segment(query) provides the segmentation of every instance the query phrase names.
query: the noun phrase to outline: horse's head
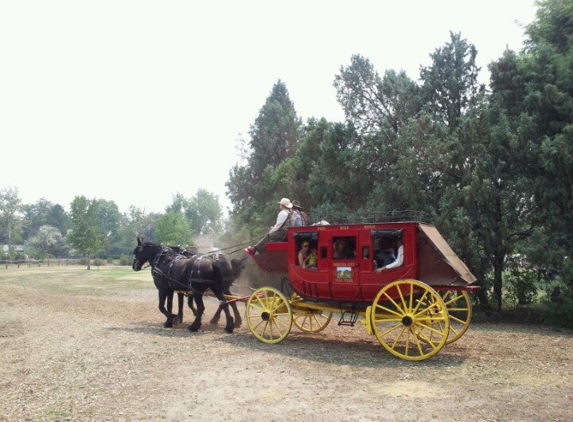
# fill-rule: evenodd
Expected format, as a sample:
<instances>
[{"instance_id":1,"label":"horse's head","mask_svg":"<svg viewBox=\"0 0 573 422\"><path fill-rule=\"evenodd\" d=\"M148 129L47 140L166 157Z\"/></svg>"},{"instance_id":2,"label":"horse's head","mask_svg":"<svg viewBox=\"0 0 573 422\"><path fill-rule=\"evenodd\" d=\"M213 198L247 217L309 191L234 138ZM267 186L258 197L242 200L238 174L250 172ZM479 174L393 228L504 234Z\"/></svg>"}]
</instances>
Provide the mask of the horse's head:
<instances>
[{"instance_id":1,"label":"horse's head","mask_svg":"<svg viewBox=\"0 0 573 422\"><path fill-rule=\"evenodd\" d=\"M246 258L238 259L235 258L231 259L231 264L233 271L234 276L238 279L242 271L245 267L245 263L243 262L247 259Z\"/></svg>"},{"instance_id":2,"label":"horse's head","mask_svg":"<svg viewBox=\"0 0 573 422\"><path fill-rule=\"evenodd\" d=\"M149 242L143 242L143 240L137 237L138 244L133 251L134 259L132 266L133 271L140 271L145 263L151 263L157 254L160 247Z\"/></svg>"}]
</instances>

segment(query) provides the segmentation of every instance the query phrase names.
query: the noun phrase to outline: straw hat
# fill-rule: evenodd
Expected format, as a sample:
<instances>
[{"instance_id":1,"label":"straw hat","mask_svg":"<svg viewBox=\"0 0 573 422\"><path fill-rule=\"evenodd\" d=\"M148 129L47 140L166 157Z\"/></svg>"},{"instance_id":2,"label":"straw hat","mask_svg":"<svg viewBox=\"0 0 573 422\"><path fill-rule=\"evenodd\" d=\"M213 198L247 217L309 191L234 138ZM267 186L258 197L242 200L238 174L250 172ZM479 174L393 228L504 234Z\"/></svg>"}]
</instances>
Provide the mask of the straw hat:
<instances>
[{"instance_id":1,"label":"straw hat","mask_svg":"<svg viewBox=\"0 0 573 422\"><path fill-rule=\"evenodd\" d=\"M288 198L282 198L278 203L285 206L286 207L290 209L293 205Z\"/></svg>"},{"instance_id":2,"label":"straw hat","mask_svg":"<svg viewBox=\"0 0 573 422\"><path fill-rule=\"evenodd\" d=\"M300 209L304 209L304 208L300 206L300 202L297 200L293 200L292 203L293 207L296 208Z\"/></svg>"}]
</instances>

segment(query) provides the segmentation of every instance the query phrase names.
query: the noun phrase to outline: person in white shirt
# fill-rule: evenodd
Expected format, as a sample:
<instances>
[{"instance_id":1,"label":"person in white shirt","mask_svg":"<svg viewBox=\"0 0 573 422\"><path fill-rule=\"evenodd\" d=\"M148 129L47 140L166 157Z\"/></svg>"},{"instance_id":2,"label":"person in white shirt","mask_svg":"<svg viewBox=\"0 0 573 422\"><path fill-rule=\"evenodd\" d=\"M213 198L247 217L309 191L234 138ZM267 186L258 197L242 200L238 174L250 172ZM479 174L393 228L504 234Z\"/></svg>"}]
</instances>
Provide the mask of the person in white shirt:
<instances>
[{"instance_id":1,"label":"person in white shirt","mask_svg":"<svg viewBox=\"0 0 573 422\"><path fill-rule=\"evenodd\" d=\"M254 246L250 246L244 249L249 255L255 255L264 251L266 247L267 242L279 242L285 240L287 231L287 228L294 224L294 217L292 209L293 205L288 198L283 198L278 203L280 207L280 210L277 216L276 223L272 226L267 234Z\"/></svg>"},{"instance_id":2,"label":"person in white shirt","mask_svg":"<svg viewBox=\"0 0 573 422\"><path fill-rule=\"evenodd\" d=\"M385 269L390 269L398 267L402 265L403 264L404 256L404 251L403 247L402 240L401 238L398 238L397 244L398 246L397 255L396 259L392 262L375 270L378 274L379 273Z\"/></svg>"}]
</instances>

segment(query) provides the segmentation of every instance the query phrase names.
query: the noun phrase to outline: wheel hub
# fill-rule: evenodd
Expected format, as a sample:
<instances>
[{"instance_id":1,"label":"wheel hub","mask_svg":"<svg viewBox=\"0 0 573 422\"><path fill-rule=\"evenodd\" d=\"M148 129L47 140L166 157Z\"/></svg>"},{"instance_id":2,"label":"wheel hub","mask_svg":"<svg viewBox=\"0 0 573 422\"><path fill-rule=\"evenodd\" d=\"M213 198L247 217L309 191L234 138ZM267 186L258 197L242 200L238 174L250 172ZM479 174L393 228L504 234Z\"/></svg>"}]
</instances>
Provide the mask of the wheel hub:
<instances>
[{"instance_id":1,"label":"wheel hub","mask_svg":"<svg viewBox=\"0 0 573 422\"><path fill-rule=\"evenodd\" d=\"M402 318L402 324L407 327L411 326L413 322L413 320L411 316L407 315Z\"/></svg>"},{"instance_id":2,"label":"wheel hub","mask_svg":"<svg viewBox=\"0 0 573 422\"><path fill-rule=\"evenodd\" d=\"M269 312L265 311L261 313L261 316L262 320L267 321L269 321L271 316Z\"/></svg>"}]
</instances>

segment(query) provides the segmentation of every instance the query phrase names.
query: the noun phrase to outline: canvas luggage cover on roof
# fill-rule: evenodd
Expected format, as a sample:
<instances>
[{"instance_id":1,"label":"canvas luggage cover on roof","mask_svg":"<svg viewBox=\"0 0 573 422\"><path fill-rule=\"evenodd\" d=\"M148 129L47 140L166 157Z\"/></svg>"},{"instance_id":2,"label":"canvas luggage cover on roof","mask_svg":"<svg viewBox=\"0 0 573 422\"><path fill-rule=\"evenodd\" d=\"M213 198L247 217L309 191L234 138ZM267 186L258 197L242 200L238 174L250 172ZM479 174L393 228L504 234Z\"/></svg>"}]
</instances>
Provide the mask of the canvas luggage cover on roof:
<instances>
[{"instance_id":1,"label":"canvas luggage cover on roof","mask_svg":"<svg viewBox=\"0 0 573 422\"><path fill-rule=\"evenodd\" d=\"M419 279L429 285L436 286L464 286L472 283L477 280L465 264L459 258L434 226L432 225L420 223L419 226L420 231L419 236Z\"/></svg>"}]
</instances>

